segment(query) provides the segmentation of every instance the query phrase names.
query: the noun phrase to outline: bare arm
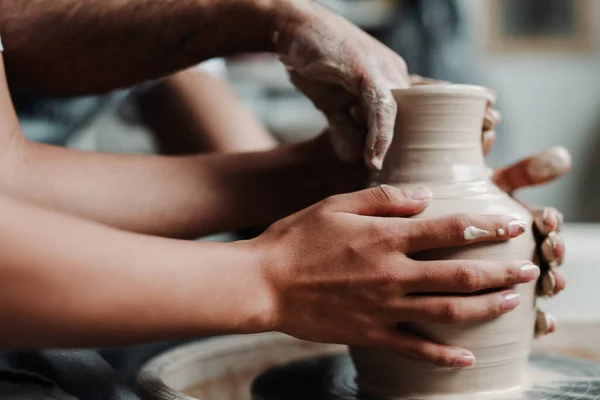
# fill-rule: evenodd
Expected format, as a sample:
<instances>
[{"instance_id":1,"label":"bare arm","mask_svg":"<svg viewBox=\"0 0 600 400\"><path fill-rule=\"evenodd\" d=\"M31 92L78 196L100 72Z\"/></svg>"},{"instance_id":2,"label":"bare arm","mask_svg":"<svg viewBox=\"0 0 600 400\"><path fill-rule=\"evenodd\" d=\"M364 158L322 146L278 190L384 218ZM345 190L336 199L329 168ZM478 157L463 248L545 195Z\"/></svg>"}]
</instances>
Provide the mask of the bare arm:
<instances>
[{"instance_id":1,"label":"bare arm","mask_svg":"<svg viewBox=\"0 0 600 400\"><path fill-rule=\"evenodd\" d=\"M78 94L102 92L167 75L213 57L248 51L272 51L274 47L273 39L274 9L280 1L231 0L225 1L199 0L158 1L150 0L33 0L24 2L20 0L0 0L0 30L6 49L5 55L11 83L18 87L58 94Z\"/></svg>"},{"instance_id":2,"label":"bare arm","mask_svg":"<svg viewBox=\"0 0 600 400\"><path fill-rule=\"evenodd\" d=\"M0 185L7 193L48 207L105 223L112 226L137 232L178 237L196 237L206 234L268 223L317 201L336 191L349 191L359 187L363 183L366 172L360 162L349 166L336 160L325 138L293 146L286 146L260 153L174 157L105 154L84 152L26 141L21 133L4 80L0 80L0 120L4 124L0 128L0 147L2 151L0 175ZM0 76L3 68L0 61Z\"/></svg>"},{"instance_id":3,"label":"bare arm","mask_svg":"<svg viewBox=\"0 0 600 400\"><path fill-rule=\"evenodd\" d=\"M0 193L0 212L3 221L0 238L0 280L3 286L0 295L0 347L9 348L83 346L105 346L224 333L248 333L266 329L265 321L270 312L270 294L261 278L259 256L246 242L230 243L205 243L159 238L124 232L25 204Z\"/></svg>"},{"instance_id":4,"label":"bare arm","mask_svg":"<svg viewBox=\"0 0 600 400\"><path fill-rule=\"evenodd\" d=\"M173 75L134 97L143 120L150 128L158 142L162 154L189 154L207 152L227 153L266 150L276 147L278 143L266 128L249 109L226 81L206 71L193 68Z\"/></svg>"}]
</instances>

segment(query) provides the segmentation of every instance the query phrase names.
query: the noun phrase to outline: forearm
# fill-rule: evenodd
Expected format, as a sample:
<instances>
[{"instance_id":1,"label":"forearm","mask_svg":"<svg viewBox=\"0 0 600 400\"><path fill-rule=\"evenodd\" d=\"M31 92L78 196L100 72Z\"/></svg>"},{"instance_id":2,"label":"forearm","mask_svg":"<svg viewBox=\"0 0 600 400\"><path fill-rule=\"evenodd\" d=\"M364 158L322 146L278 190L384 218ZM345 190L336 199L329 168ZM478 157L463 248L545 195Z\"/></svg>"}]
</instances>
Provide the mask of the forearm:
<instances>
[{"instance_id":1,"label":"forearm","mask_svg":"<svg viewBox=\"0 0 600 400\"><path fill-rule=\"evenodd\" d=\"M271 135L266 128L248 108L226 81L207 72L195 69L189 69L162 81L135 97L142 118L157 139L162 154L190 154L204 152L230 153L266 150L276 147L278 143Z\"/></svg>"},{"instance_id":2,"label":"forearm","mask_svg":"<svg viewBox=\"0 0 600 400\"><path fill-rule=\"evenodd\" d=\"M272 51L274 17L281 1L230 0L226 1L200 0L157 1L151 0L84 0L0 0L0 32L6 48L5 56L11 84L17 87L56 94L84 94L101 92L164 76L212 57L251 51Z\"/></svg>"},{"instance_id":3,"label":"forearm","mask_svg":"<svg viewBox=\"0 0 600 400\"><path fill-rule=\"evenodd\" d=\"M3 220L0 238L0 279L2 283L0 294L0 348L104 346L218 334L258 332L269 328L272 298L261 277L260 257L249 242L227 243L202 243L152 237L124 232L18 202L4 195L0 195L0 211Z\"/></svg>"},{"instance_id":4,"label":"forearm","mask_svg":"<svg viewBox=\"0 0 600 400\"><path fill-rule=\"evenodd\" d=\"M291 146L285 146L263 153L174 157L102 154L82 152L29 142L24 142L8 171L3 186L12 194L61 211L72 213L123 229L150 234L180 237L196 237L206 234L271 223L279 218L315 202L335 192L355 190L359 185L357 177L365 173L362 165L350 166L342 164L330 154L320 154L330 152L324 137L312 142Z\"/></svg>"}]
</instances>

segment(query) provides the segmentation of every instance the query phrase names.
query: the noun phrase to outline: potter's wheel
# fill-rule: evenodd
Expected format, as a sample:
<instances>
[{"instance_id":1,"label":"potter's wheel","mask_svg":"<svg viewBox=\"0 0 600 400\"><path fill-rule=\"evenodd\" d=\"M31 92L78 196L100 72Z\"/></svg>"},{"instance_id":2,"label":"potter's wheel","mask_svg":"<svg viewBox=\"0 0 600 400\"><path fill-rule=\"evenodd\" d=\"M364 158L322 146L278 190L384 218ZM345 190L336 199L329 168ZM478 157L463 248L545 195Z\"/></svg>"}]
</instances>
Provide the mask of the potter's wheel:
<instances>
[{"instance_id":1,"label":"potter's wheel","mask_svg":"<svg viewBox=\"0 0 600 400\"><path fill-rule=\"evenodd\" d=\"M138 393L143 400L297 400L359 400L354 383L354 372L345 347L300 341L285 335L273 333L224 337L198 341L172 349L150 360L143 368L138 378ZM600 344L598 339L599 323L579 324L563 323L557 332L534 342L534 347L537 355L532 357L531 368L540 371L542 376L551 377L542 382L534 382L533 388L519 396L502 396L501 400L589 400L600 399ZM473 396L459 400L473 400Z\"/></svg>"},{"instance_id":2,"label":"potter's wheel","mask_svg":"<svg viewBox=\"0 0 600 400\"><path fill-rule=\"evenodd\" d=\"M331 354L298 361L272 368L257 378L252 386L253 399L258 400L374 400L358 393L354 380L355 372L349 356L342 354ZM600 399L600 364L557 355L533 355L530 360L533 382L530 388L520 393L510 394L460 397L465 400L472 399L538 400L587 400Z\"/></svg>"}]
</instances>

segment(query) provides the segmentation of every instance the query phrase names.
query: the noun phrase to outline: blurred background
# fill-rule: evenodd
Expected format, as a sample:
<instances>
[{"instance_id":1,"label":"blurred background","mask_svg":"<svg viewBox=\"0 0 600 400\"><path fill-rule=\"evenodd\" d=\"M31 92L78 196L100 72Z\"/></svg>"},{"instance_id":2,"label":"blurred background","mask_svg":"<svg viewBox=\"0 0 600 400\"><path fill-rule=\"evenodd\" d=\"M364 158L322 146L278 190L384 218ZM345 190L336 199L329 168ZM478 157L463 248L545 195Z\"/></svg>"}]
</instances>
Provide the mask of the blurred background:
<instances>
[{"instance_id":1,"label":"blurred background","mask_svg":"<svg viewBox=\"0 0 600 400\"><path fill-rule=\"evenodd\" d=\"M522 193L521 197L533 203L554 206L561 210L568 221L600 221L600 189L593 179L600 162L594 153L600 144L600 55L597 45L600 7L592 0L321 0L328 6L351 20L391 47L406 59L412 73L459 82L483 84L496 90L499 96L498 107L504 118L498 129L498 140L488 162L494 166L504 165L525 155L556 145L564 145L573 155L573 171L559 182ZM124 104L125 92L109 96L80 99L35 99L16 94L15 99L26 133L31 139L91 150L144 153L156 151L153 141L144 125L128 123L132 105ZM285 71L274 57L267 55L226 60L226 66L212 70L220 77L229 81L248 106L278 139L285 142L298 141L316 134L324 125L324 120L308 101L296 92L289 83Z\"/></svg>"},{"instance_id":2,"label":"blurred background","mask_svg":"<svg viewBox=\"0 0 600 400\"><path fill-rule=\"evenodd\" d=\"M559 182L522 193L521 197L533 203L554 206L561 210L568 221L600 221L600 189L593 179L600 162L594 153L600 144L600 54L597 47L600 9L594 0L321 0L324 4L348 18L394 49L405 58L412 73L458 82L484 84L496 90L499 96L498 107L504 118L498 129L498 139L489 160L491 165L500 166L526 155L556 145L563 145L573 154L573 171ZM124 101L126 93L117 93L110 96L80 99L35 99L16 94L15 99L26 133L31 139L91 150L144 153L155 152L154 140L143 125L130 123L131 105ZM229 81L248 106L278 139L285 142L302 140L319 132L325 122L309 101L297 93L289 83L285 71L274 56L265 55L232 59L212 72Z\"/></svg>"}]
</instances>

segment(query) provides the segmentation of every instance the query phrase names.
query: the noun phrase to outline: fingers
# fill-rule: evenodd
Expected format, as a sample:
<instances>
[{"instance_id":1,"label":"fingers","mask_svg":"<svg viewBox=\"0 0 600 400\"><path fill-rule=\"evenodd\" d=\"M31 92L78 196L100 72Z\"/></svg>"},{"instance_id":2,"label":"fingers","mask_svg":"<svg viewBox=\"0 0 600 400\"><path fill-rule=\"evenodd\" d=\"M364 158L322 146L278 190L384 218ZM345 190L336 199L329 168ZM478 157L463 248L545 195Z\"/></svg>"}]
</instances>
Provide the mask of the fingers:
<instances>
[{"instance_id":1,"label":"fingers","mask_svg":"<svg viewBox=\"0 0 600 400\"><path fill-rule=\"evenodd\" d=\"M532 214L534 219L534 224L540 235L547 236L551 232L559 232L562 230L563 220L563 215L559 211L551 207L547 207L542 209L536 209L532 210Z\"/></svg>"},{"instance_id":2,"label":"fingers","mask_svg":"<svg viewBox=\"0 0 600 400\"><path fill-rule=\"evenodd\" d=\"M421 322L433 322L447 324L463 323L493 319L516 308L520 301L518 293L511 290L500 292L494 292L485 294L469 296L407 296L400 299L390 314L390 318L398 318L402 321Z\"/></svg>"},{"instance_id":3,"label":"fingers","mask_svg":"<svg viewBox=\"0 0 600 400\"><path fill-rule=\"evenodd\" d=\"M372 216L406 216L413 215L420 212L429 204L432 199L432 193L427 189L418 188L405 191L388 185L379 186L348 194L339 195L333 196L323 201L323 205L327 211L334 212L343 212L361 215Z\"/></svg>"},{"instance_id":4,"label":"fingers","mask_svg":"<svg viewBox=\"0 0 600 400\"><path fill-rule=\"evenodd\" d=\"M397 110L397 106L390 89L390 85L386 83L384 79L380 77L366 77L363 81L360 90L360 97L362 105L367 114L368 133L365 150L365 160L368 166L377 170L381 170L384 157L391 143L393 136L393 129Z\"/></svg>"},{"instance_id":5,"label":"fingers","mask_svg":"<svg viewBox=\"0 0 600 400\"><path fill-rule=\"evenodd\" d=\"M537 283L536 294L541 297L551 297L556 295L565 289L566 285L566 281L563 274L559 271L556 271L552 269L547 269L541 276Z\"/></svg>"},{"instance_id":6,"label":"fingers","mask_svg":"<svg viewBox=\"0 0 600 400\"><path fill-rule=\"evenodd\" d=\"M503 241L516 237L525 232L526 226L523 221L507 216L491 216L459 214L445 217L409 220L405 222L409 224L408 235L404 235L406 251L413 253L433 249L467 245L480 242Z\"/></svg>"},{"instance_id":7,"label":"fingers","mask_svg":"<svg viewBox=\"0 0 600 400\"><path fill-rule=\"evenodd\" d=\"M487 109L484 118L483 126L483 130L486 131L493 129L496 126L501 122L501 115L497 110L491 109Z\"/></svg>"},{"instance_id":8,"label":"fingers","mask_svg":"<svg viewBox=\"0 0 600 400\"><path fill-rule=\"evenodd\" d=\"M557 326L556 319L550 314L545 312L538 308L536 313L535 328L535 339L545 335L553 333L556 331L556 324Z\"/></svg>"},{"instance_id":9,"label":"fingers","mask_svg":"<svg viewBox=\"0 0 600 400\"><path fill-rule=\"evenodd\" d=\"M555 232L551 232L544 240L541 245L541 252L543 259L548 265L551 268L555 268L561 265L563 261L564 257L565 249L564 239L559 234Z\"/></svg>"},{"instance_id":10,"label":"fingers","mask_svg":"<svg viewBox=\"0 0 600 400\"><path fill-rule=\"evenodd\" d=\"M482 137L482 143L484 157L485 156L489 154L496 139L496 135L494 131L488 130L490 131L484 131Z\"/></svg>"},{"instance_id":11,"label":"fingers","mask_svg":"<svg viewBox=\"0 0 600 400\"><path fill-rule=\"evenodd\" d=\"M543 184L557 179L567 173L571 167L571 157L568 151L562 147L556 147L526 158L516 163L500 169L496 170L492 176L492 181L506 192L510 193L521 188Z\"/></svg>"},{"instance_id":12,"label":"fingers","mask_svg":"<svg viewBox=\"0 0 600 400\"><path fill-rule=\"evenodd\" d=\"M407 358L417 361L435 365L442 367L453 368L468 367L474 364L475 358L472 353L462 348L438 344L424 338L404 329L395 326L376 334L373 338L374 346L390 349Z\"/></svg>"},{"instance_id":13,"label":"fingers","mask_svg":"<svg viewBox=\"0 0 600 400\"><path fill-rule=\"evenodd\" d=\"M540 276L540 268L529 261L515 262L501 261L467 260L448 260L446 261L414 261L405 282L407 293L471 293L489 289L509 287L520 284L534 281Z\"/></svg>"}]
</instances>

